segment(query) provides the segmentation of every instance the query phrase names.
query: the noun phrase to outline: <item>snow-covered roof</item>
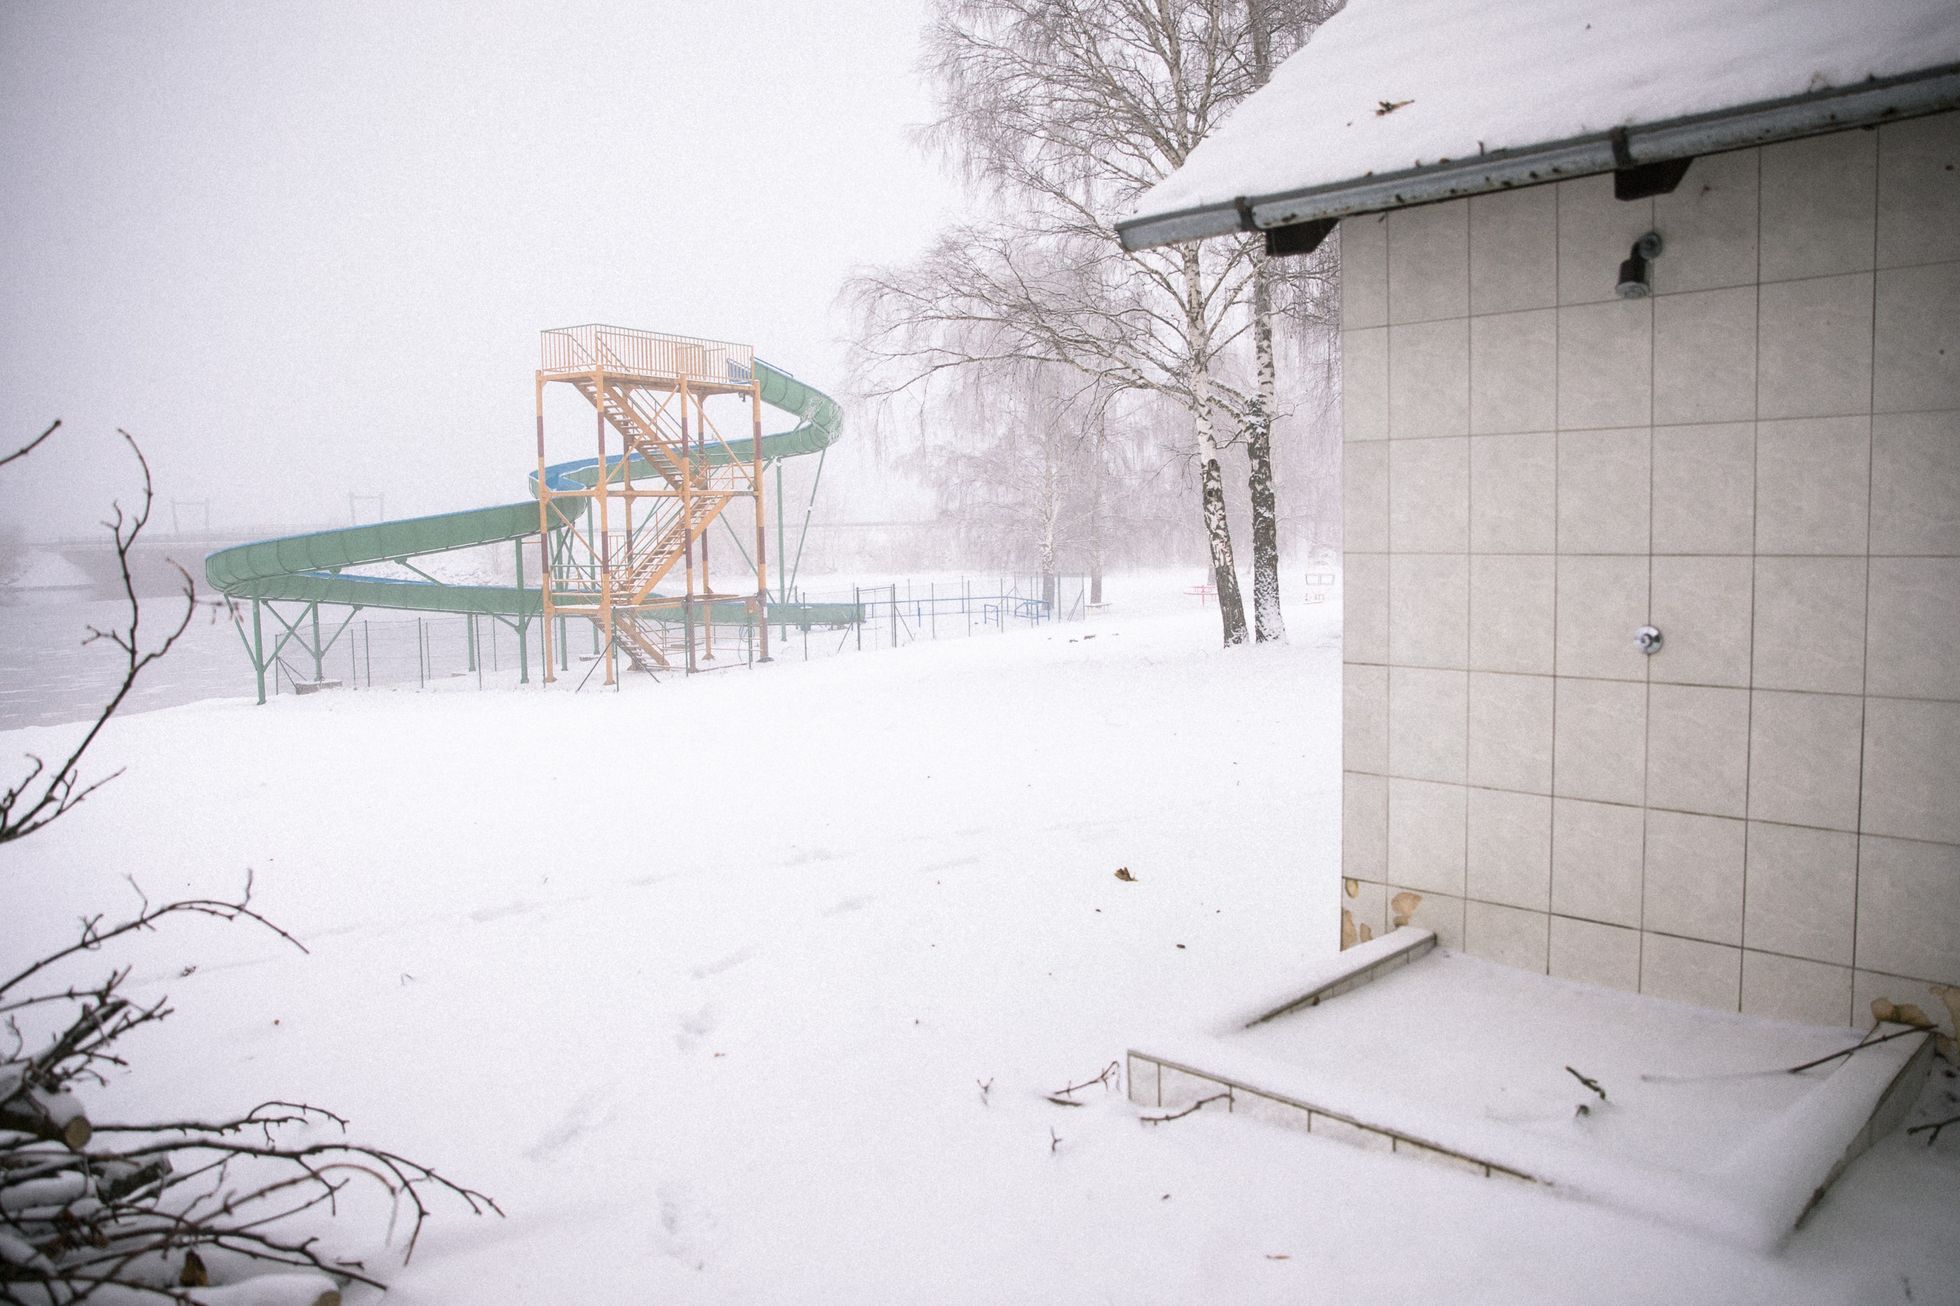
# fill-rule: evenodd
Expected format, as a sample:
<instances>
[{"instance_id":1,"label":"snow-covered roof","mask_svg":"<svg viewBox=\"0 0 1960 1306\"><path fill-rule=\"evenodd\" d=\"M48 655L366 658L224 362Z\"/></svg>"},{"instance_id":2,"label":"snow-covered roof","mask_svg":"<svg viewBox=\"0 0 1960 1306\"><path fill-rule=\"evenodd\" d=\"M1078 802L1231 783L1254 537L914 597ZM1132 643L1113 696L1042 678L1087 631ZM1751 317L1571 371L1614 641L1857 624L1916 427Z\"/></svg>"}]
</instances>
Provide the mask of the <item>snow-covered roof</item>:
<instances>
[{"instance_id":1,"label":"snow-covered roof","mask_svg":"<svg viewBox=\"0 0 1960 1306\"><path fill-rule=\"evenodd\" d=\"M1351 0L1171 176L1153 188L1119 230L1130 248L1238 230L1268 228L1683 157L1960 105L1960 4L1945 0L1514 0L1485 5L1456 0Z\"/></svg>"}]
</instances>

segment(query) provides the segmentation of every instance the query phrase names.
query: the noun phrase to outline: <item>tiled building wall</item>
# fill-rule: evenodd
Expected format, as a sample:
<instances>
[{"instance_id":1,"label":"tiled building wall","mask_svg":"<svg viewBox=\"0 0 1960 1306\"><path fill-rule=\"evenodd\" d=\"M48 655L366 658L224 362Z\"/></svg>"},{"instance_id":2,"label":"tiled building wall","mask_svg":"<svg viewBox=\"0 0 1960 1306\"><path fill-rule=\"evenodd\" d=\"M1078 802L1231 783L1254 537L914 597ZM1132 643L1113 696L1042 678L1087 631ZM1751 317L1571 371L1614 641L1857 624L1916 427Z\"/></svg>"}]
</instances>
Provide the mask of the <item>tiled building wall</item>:
<instances>
[{"instance_id":1,"label":"tiled building wall","mask_svg":"<svg viewBox=\"0 0 1960 1306\"><path fill-rule=\"evenodd\" d=\"M1960 985L1960 113L1698 159L1673 195L1620 203L1602 176L1343 222L1345 458L1344 933L1378 933L1404 917L1471 953L1528 968L1723 1008L1821 1022L1869 1022L1874 999L1913 1004L1944 1019L1938 985ZM1617 267L1648 229L1665 237L1649 299L1616 298ZM1650 621L1665 633L1664 650L1648 658L1634 637Z\"/></svg>"}]
</instances>

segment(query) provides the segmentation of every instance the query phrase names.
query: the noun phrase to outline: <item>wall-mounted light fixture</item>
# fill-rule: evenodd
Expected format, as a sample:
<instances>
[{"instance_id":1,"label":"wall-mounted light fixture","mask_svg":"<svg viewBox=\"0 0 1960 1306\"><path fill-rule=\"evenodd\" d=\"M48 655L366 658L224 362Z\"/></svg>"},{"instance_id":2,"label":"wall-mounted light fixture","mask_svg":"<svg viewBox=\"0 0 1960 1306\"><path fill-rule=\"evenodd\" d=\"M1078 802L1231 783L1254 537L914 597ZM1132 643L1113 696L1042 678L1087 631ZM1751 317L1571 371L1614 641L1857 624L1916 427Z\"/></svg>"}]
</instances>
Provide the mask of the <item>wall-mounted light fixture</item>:
<instances>
[{"instance_id":1,"label":"wall-mounted light fixture","mask_svg":"<svg viewBox=\"0 0 1960 1306\"><path fill-rule=\"evenodd\" d=\"M1616 291L1621 299L1636 299L1646 297L1652 293L1649 278L1649 262L1660 255L1663 249L1663 240L1657 232L1649 231L1640 237L1632 246L1629 257L1621 263Z\"/></svg>"}]
</instances>

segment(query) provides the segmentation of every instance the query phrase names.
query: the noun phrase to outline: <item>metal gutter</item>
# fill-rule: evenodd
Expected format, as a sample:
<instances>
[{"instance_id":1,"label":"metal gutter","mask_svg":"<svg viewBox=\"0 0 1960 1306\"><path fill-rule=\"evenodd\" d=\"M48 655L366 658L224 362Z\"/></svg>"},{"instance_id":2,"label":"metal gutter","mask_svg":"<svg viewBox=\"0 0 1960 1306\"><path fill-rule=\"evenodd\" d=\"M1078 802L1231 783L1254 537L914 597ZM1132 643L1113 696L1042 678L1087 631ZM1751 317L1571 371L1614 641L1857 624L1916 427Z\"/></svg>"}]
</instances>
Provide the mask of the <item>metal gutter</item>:
<instances>
[{"instance_id":1,"label":"metal gutter","mask_svg":"<svg viewBox=\"0 0 1960 1306\"><path fill-rule=\"evenodd\" d=\"M1392 209L1719 152L1960 108L1960 64L1948 64L1893 78L1603 132L1390 173L1135 217L1116 224L1117 235L1127 250Z\"/></svg>"}]
</instances>

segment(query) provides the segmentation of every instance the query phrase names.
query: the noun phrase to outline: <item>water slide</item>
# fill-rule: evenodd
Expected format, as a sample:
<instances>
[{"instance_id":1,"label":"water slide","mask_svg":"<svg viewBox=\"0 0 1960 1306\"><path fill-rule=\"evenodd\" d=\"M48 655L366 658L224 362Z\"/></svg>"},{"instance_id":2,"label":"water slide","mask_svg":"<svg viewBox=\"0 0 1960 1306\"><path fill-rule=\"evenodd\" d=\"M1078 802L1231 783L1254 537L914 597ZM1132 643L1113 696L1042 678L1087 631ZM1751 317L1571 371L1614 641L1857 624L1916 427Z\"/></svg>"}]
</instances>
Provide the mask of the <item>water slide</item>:
<instances>
[{"instance_id":1,"label":"water slide","mask_svg":"<svg viewBox=\"0 0 1960 1306\"><path fill-rule=\"evenodd\" d=\"M518 540L539 533L539 504L534 497L501 505L287 536L228 548L206 556L205 573L210 586L230 598L529 618L542 610L539 590L518 585L455 585L427 579L400 579L346 574L345 569ZM766 463L823 451L841 435L841 413L834 399L758 358L753 364L763 403L798 420L791 430L760 437L760 456ZM589 488L597 481L597 458L548 465L544 472L554 490ZM705 456L715 464L752 462L756 440L746 437L709 445ZM771 604L771 617L795 624L830 619L815 609L846 605L794 605L796 613ZM554 528L572 526L573 515L554 502ZM747 384L747 368L731 363L731 379ZM635 476L653 473L636 455ZM537 472L530 476L535 496Z\"/></svg>"}]
</instances>

